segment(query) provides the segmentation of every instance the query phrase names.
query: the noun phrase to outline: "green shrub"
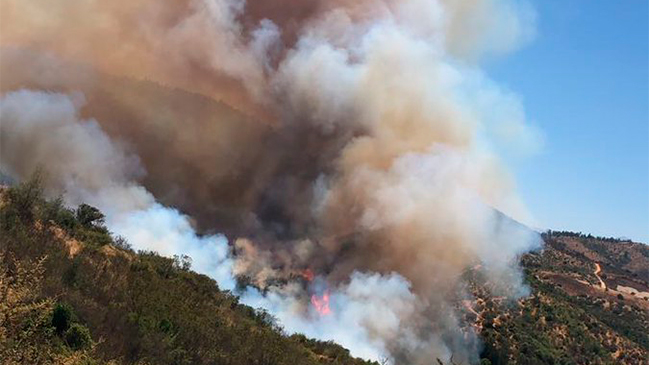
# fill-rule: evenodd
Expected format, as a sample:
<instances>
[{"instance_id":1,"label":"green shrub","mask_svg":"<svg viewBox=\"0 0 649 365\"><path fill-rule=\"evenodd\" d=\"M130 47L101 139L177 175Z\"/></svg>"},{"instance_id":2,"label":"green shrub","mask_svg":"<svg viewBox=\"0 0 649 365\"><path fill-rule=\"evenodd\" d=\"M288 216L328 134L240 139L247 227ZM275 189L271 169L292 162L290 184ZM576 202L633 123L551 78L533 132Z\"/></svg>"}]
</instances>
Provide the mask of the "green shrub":
<instances>
[{"instance_id":1,"label":"green shrub","mask_svg":"<svg viewBox=\"0 0 649 365\"><path fill-rule=\"evenodd\" d=\"M67 343L72 349L77 350L85 349L91 346L92 339L88 328L78 323L73 323L70 327L65 334L65 339Z\"/></svg>"},{"instance_id":2,"label":"green shrub","mask_svg":"<svg viewBox=\"0 0 649 365\"><path fill-rule=\"evenodd\" d=\"M19 185L10 188L7 193L7 197L11 207L18 218L24 222L31 222L35 219L36 209L43 201L42 173L36 171L29 180Z\"/></svg>"},{"instance_id":3,"label":"green shrub","mask_svg":"<svg viewBox=\"0 0 649 365\"><path fill-rule=\"evenodd\" d=\"M173 329L173 325L168 319L164 318L158 322L158 329L162 332L166 334L168 334L172 333Z\"/></svg>"},{"instance_id":4,"label":"green shrub","mask_svg":"<svg viewBox=\"0 0 649 365\"><path fill-rule=\"evenodd\" d=\"M73 234L78 225L74 210L67 208L65 205L62 197L58 197L52 200L42 201L40 212L40 217L44 224L49 224L53 223L67 231L68 233Z\"/></svg>"},{"instance_id":5,"label":"green shrub","mask_svg":"<svg viewBox=\"0 0 649 365\"><path fill-rule=\"evenodd\" d=\"M118 248L123 249L121 250L133 251L132 245L122 236L118 235L114 237L113 238L113 245Z\"/></svg>"},{"instance_id":6,"label":"green shrub","mask_svg":"<svg viewBox=\"0 0 649 365\"><path fill-rule=\"evenodd\" d=\"M72 321L73 313L71 308L69 305L62 303L58 303L53 310L51 324L55 329L57 333L61 334L69 328Z\"/></svg>"},{"instance_id":7,"label":"green shrub","mask_svg":"<svg viewBox=\"0 0 649 365\"><path fill-rule=\"evenodd\" d=\"M75 233L75 238L87 244L93 245L102 246L113 243L112 237L107 229L103 227L94 227L90 229L86 228L80 229Z\"/></svg>"}]
</instances>

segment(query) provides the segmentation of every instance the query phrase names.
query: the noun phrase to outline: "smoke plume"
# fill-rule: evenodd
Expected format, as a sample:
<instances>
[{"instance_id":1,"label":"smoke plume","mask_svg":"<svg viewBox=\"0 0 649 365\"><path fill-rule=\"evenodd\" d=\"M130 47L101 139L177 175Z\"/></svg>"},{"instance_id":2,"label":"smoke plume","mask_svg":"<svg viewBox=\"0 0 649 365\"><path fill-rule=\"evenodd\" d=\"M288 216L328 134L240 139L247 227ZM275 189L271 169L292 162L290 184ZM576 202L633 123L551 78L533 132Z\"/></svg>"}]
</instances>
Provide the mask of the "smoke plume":
<instances>
[{"instance_id":1,"label":"smoke plume","mask_svg":"<svg viewBox=\"0 0 649 365\"><path fill-rule=\"evenodd\" d=\"M155 250L164 255L187 254L194 259L194 269L214 277L223 288L234 289L236 281L244 302L270 310L287 330L338 341L358 356L375 359L385 357L398 364L425 364L436 358L476 362L479 344L474 333L461 322L455 303L469 295L462 274L478 265L495 293L515 298L526 294L516 262L519 255L539 245L535 235L506 216L528 223L532 219L517 195L514 181L495 151L523 155L539 147L538 133L526 122L518 99L492 82L479 68L479 61L511 51L534 36L534 12L525 1L370 0L298 1L181 0L171 3L156 1L60 1L47 5L35 0L5 0L0 6L0 166L3 172L20 180L40 167L46 170L48 192L64 195L70 205L88 202L106 211L109 229L128 238L136 248Z\"/></svg>"}]
</instances>

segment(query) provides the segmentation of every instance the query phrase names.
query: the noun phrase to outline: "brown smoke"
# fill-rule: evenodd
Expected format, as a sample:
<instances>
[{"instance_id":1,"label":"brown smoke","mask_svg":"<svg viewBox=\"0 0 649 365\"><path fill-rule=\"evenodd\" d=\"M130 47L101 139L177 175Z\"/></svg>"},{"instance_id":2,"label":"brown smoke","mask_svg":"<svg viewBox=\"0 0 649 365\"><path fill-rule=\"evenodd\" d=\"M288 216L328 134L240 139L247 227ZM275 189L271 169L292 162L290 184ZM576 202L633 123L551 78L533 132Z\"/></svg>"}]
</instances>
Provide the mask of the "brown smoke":
<instances>
[{"instance_id":1,"label":"brown smoke","mask_svg":"<svg viewBox=\"0 0 649 365\"><path fill-rule=\"evenodd\" d=\"M120 176L120 184L142 185L162 204L176 207L193 218L202 233L222 232L232 239L237 257L234 273L251 277L258 287L309 268L352 298L368 300L355 281L370 281L395 290L394 303L387 296L383 305L393 309L399 325L366 324L370 339L380 341L395 359L418 364L427 356L447 357L454 351L470 361L473 356L461 340L450 302L457 294L462 272L479 261L498 289L510 294L522 291L514 262L517 255L534 245L527 232L498 214L492 207L523 220L528 218L509 175L493 151L492 144L533 141L516 99L498 89L475 66L482 56L508 51L531 36L533 14L525 3L494 0L477 1L373 0L353 1L237 0L127 1L60 1L47 5L35 0L5 0L0 11L0 92L13 96L3 117L2 169L21 178L41 164L66 181L71 173L94 177L57 185L61 188L83 188L89 195L113 176ZM44 143L49 149L36 154L27 147L58 137L46 133L14 128L29 119L19 108L27 100L51 100L43 94L16 96L19 88L85 96L85 105L66 109L62 129L81 120L96 120L102 131L123 147L106 149L122 156L115 164L133 154L147 173L122 173L96 174L96 155L86 169L69 170L59 163L63 155L77 153L60 143ZM84 155L75 157L77 166L85 166ZM504 127L509 140L498 140Z\"/></svg>"}]
</instances>

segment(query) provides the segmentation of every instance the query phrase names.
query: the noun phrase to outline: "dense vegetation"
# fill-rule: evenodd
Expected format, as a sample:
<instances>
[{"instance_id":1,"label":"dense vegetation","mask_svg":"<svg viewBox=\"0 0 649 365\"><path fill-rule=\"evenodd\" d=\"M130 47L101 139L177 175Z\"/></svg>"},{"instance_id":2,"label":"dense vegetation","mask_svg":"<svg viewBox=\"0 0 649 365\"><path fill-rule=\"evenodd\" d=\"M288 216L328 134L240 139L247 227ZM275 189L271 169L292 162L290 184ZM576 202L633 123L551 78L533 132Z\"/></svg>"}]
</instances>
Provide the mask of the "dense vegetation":
<instances>
[{"instance_id":1,"label":"dense vegetation","mask_svg":"<svg viewBox=\"0 0 649 365\"><path fill-rule=\"evenodd\" d=\"M60 199L45 200L38 177L21 185L5 189L0 194L0 321L0 359L6 364L99 364L103 363L176 364L371 364L350 356L347 350L333 343L312 340L300 335L287 336L268 313L240 304L236 296L220 289L213 280L190 270L190 261L187 257L165 258L151 252L133 252L123 238L113 238L104 225L102 212L84 204L73 210L65 207Z\"/></svg>"},{"instance_id":2,"label":"dense vegetation","mask_svg":"<svg viewBox=\"0 0 649 365\"><path fill-rule=\"evenodd\" d=\"M566 300L566 296L558 290L529 276L531 283L537 294L519 305L515 310L509 313L495 307L485 315L482 334L485 344L482 355L493 364L515 363L520 364L611 364L615 363L609 354L617 348L605 348L600 341L600 323L578 306L573 306L570 300Z\"/></svg>"}]
</instances>

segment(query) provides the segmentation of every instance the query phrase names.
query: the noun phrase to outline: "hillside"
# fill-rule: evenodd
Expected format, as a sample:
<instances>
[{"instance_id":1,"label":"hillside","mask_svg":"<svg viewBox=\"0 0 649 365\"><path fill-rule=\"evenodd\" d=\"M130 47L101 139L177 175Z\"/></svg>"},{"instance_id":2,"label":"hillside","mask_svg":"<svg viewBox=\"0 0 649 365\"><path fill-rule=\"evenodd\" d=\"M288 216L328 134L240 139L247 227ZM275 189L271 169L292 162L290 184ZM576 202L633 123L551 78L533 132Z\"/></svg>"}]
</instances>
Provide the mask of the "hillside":
<instances>
[{"instance_id":1,"label":"hillside","mask_svg":"<svg viewBox=\"0 0 649 365\"><path fill-rule=\"evenodd\" d=\"M545 245L542 251L525 255L522 259L527 281L532 290L531 296L516 303L505 303L496 298L490 298L480 286L473 287L479 299L472 305L475 312L468 315L480 332L485 344L482 356L495 364L645 364L649 356L649 276L649 248L643 244L604 238L600 238L567 232L548 232L543 235Z\"/></svg>"},{"instance_id":2,"label":"hillside","mask_svg":"<svg viewBox=\"0 0 649 365\"><path fill-rule=\"evenodd\" d=\"M164 258L150 252L135 253L122 238L112 238L102 223L103 214L84 204L74 211L64 207L60 200L46 201L36 180L23 185L3 190L0 196L0 261L0 358L3 364L329 364L359 365L371 363L350 357L349 351L333 343L312 340L300 335L285 335L269 314L239 303L236 295L220 290L213 280L190 270L191 260L186 257Z\"/></svg>"},{"instance_id":3,"label":"hillside","mask_svg":"<svg viewBox=\"0 0 649 365\"><path fill-rule=\"evenodd\" d=\"M0 258L3 264L0 273L0 356L6 364L284 364L371 364L350 356L349 351L334 343L313 340L301 335L287 335L268 313L240 304L236 295L220 289L212 279L191 271L191 260L186 257L164 258L152 252L134 252L123 238L112 237L104 226L101 212L84 204L74 210L65 207L60 200L44 200L38 181L34 181L0 191ZM644 364L649 354L649 284L647 280L649 265L649 249L643 244L591 237L567 232L549 232L543 235L546 244L541 251L524 255L521 260L532 295L514 303L489 295L486 285L476 273L467 272L476 300L458 304L458 310L463 311L467 324L478 332L484 344L481 354L482 364Z\"/></svg>"}]
</instances>

